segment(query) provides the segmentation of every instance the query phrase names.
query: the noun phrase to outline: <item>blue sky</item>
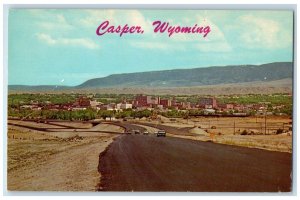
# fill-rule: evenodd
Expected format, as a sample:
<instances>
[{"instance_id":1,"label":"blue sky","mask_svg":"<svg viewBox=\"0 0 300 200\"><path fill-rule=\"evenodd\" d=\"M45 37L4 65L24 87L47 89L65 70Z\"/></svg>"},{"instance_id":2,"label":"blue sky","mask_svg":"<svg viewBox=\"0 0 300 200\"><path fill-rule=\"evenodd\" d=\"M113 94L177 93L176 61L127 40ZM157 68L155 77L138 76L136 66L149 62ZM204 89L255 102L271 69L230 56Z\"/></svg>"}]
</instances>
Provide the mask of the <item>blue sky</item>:
<instances>
[{"instance_id":1,"label":"blue sky","mask_svg":"<svg viewBox=\"0 0 300 200\"><path fill-rule=\"evenodd\" d=\"M90 9L92 10L76 9L11 9L9 13L8 42L8 84L41 85L77 85L91 78L103 77L112 74L183 68L188 68L231 65L258 64L293 60L293 13L289 11L258 11L242 10L238 11L228 10L113 10ZM200 25L210 25L211 31L205 38L199 34L175 34L170 37L166 34L154 34L152 22L157 20L168 22L172 25L189 26ZM141 25L145 34L126 34L121 37L116 34L106 34L100 37L96 35L96 29L104 20L109 20L111 25Z\"/></svg>"}]
</instances>

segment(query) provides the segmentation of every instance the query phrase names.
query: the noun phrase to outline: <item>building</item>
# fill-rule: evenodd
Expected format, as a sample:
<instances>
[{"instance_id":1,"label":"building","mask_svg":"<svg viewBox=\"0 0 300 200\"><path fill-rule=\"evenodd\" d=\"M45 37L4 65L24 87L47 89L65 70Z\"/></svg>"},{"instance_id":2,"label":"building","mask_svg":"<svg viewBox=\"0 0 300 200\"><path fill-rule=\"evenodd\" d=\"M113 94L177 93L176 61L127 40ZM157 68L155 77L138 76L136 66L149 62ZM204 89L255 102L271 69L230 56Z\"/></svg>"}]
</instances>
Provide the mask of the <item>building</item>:
<instances>
[{"instance_id":1,"label":"building","mask_svg":"<svg viewBox=\"0 0 300 200\"><path fill-rule=\"evenodd\" d=\"M205 115L214 114L215 114L216 111L213 109L204 109L203 111Z\"/></svg>"},{"instance_id":2,"label":"building","mask_svg":"<svg viewBox=\"0 0 300 200\"><path fill-rule=\"evenodd\" d=\"M24 105L20 106L20 109L24 109L37 110L41 110L42 108L36 105Z\"/></svg>"},{"instance_id":3,"label":"building","mask_svg":"<svg viewBox=\"0 0 300 200\"><path fill-rule=\"evenodd\" d=\"M92 101L90 101L90 106L94 109L98 109L96 108L100 107L101 104L104 104L95 100Z\"/></svg>"},{"instance_id":4,"label":"building","mask_svg":"<svg viewBox=\"0 0 300 200\"><path fill-rule=\"evenodd\" d=\"M212 98L201 98L199 103L200 105L200 107L205 108L217 108L217 102L215 98L211 97Z\"/></svg>"},{"instance_id":5,"label":"building","mask_svg":"<svg viewBox=\"0 0 300 200\"><path fill-rule=\"evenodd\" d=\"M91 106L90 101L88 98L84 97L79 97L74 104L74 106L79 107L87 107Z\"/></svg>"},{"instance_id":6,"label":"building","mask_svg":"<svg viewBox=\"0 0 300 200\"><path fill-rule=\"evenodd\" d=\"M147 104L150 105L158 105L160 101L160 97L147 96Z\"/></svg>"},{"instance_id":7,"label":"building","mask_svg":"<svg viewBox=\"0 0 300 200\"><path fill-rule=\"evenodd\" d=\"M175 97L173 97L173 99L171 101L171 105L172 107L176 107L181 103L177 102L177 101Z\"/></svg>"},{"instance_id":8,"label":"building","mask_svg":"<svg viewBox=\"0 0 300 200\"><path fill-rule=\"evenodd\" d=\"M140 96L136 96L134 103L134 106L138 107L147 106L147 96L143 95L138 95Z\"/></svg>"},{"instance_id":9,"label":"building","mask_svg":"<svg viewBox=\"0 0 300 200\"><path fill-rule=\"evenodd\" d=\"M234 109L234 105L232 104L218 104L218 108L220 108L225 110L230 109Z\"/></svg>"},{"instance_id":10,"label":"building","mask_svg":"<svg viewBox=\"0 0 300 200\"><path fill-rule=\"evenodd\" d=\"M246 107L244 105L240 104L236 104L236 106L235 104L233 109L239 111L237 112L242 112L246 110Z\"/></svg>"},{"instance_id":11,"label":"building","mask_svg":"<svg viewBox=\"0 0 300 200\"><path fill-rule=\"evenodd\" d=\"M160 100L160 99L161 98L157 97L142 95L138 95L133 102L134 106L137 107L153 107L159 104Z\"/></svg>"},{"instance_id":12,"label":"building","mask_svg":"<svg viewBox=\"0 0 300 200\"><path fill-rule=\"evenodd\" d=\"M118 103L116 106L116 107L118 110L125 109L132 109L132 104L126 103Z\"/></svg>"},{"instance_id":13,"label":"building","mask_svg":"<svg viewBox=\"0 0 300 200\"><path fill-rule=\"evenodd\" d=\"M172 103L171 105L171 100L167 99L161 99L159 105L162 105L164 109L165 108L171 107Z\"/></svg>"},{"instance_id":14,"label":"building","mask_svg":"<svg viewBox=\"0 0 300 200\"><path fill-rule=\"evenodd\" d=\"M107 105L106 104L106 109L109 110L114 111L112 110L116 110L116 104L115 103L111 103Z\"/></svg>"},{"instance_id":15,"label":"building","mask_svg":"<svg viewBox=\"0 0 300 200\"><path fill-rule=\"evenodd\" d=\"M73 110L71 111L75 111L86 110L86 108L84 107L75 107L71 109Z\"/></svg>"}]
</instances>

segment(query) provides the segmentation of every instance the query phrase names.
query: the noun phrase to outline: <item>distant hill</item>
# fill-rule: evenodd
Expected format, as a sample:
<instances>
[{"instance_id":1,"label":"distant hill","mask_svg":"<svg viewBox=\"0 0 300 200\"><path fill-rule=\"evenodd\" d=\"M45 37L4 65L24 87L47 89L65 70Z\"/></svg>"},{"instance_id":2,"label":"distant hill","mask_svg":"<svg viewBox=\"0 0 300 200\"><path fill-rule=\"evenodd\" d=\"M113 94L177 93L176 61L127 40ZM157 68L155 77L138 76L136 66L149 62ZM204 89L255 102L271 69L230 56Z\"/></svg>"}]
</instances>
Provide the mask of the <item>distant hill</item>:
<instances>
[{"instance_id":1,"label":"distant hill","mask_svg":"<svg viewBox=\"0 0 300 200\"><path fill-rule=\"evenodd\" d=\"M167 94L201 94L205 93L209 94L244 93L265 93L288 92L292 91L293 62L278 62L260 65L247 65L231 66L215 67L184 69L180 69L122 74L116 74L101 78L91 79L77 86L72 87L66 86L56 86L46 85L36 86L14 85L8 85L9 93L21 92L77 92L122 93L130 93Z\"/></svg>"},{"instance_id":2,"label":"distant hill","mask_svg":"<svg viewBox=\"0 0 300 200\"><path fill-rule=\"evenodd\" d=\"M59 91L71 89L74 87L66 86L46 85L39 85L35 86L25 85L9 85L8 88L9 91L19 91L34 92L39 91L37 92L48 91Z\"/></svg>"},{"instance_id":3,"label":"distant hill","mask_svg":"<svg viewBox=\"0 0 300 200\"><path fill-rule=\"evenodd\" d=\"M128 87L177 87L198 86L224 84L239 83L258 81L271 81L289 78L292 78L293 64L292 62L279 62L275 63L272 63L260 65L251 65L233 66L215 67L184 69L180 69L134 73L120 74L114 74L106 77L91 79L76 87L79 89L89 88Z\"/></svg>"}]
</instances>

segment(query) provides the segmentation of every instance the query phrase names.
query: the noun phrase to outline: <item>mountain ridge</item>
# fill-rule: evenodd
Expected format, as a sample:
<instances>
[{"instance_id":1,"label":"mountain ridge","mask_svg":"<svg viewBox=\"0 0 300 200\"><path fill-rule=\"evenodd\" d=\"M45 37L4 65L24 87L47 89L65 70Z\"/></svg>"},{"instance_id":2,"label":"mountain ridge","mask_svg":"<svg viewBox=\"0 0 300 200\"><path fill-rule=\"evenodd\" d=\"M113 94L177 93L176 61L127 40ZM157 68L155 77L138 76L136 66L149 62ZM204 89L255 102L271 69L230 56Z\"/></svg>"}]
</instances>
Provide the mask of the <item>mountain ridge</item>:
<instances>
[{"instance_id":1,"label":"mountain ridge","mask_svg":"<svg viewBox=\"0 0 300 200\"><path fill-rule=\"evenodd\" d=\"M179 69L144 72L129 73L123 74L113 74L105 77L90 79L75 87L80 89L92 87L92 88L99 87L99 88L112 87L173 87L213 85L231 83L262 81L266 80L270 81L288 78L292 78L293 62L276 62L274 63L270 63L259 65L239 65L217 66L202 68Z\"/></svg>"},{"instance_id":2,"label":"mountain ridge","mask_svg":"<svg viewBox=\"0 0 300 200\"><path fill-rule=\"evenodd\" d=\"M216 66L201 68L179 69L157 71L141 72L132 73L114 74L105 77L90 79L77 86L67 86L45 85L27 86L29 85L9 85L7 89L17 91L54 91L77 90L84 90L112 88L171 88L182 87L213 86L217 87L224 84L237 84L241 83L245 84L255 82L269 82L286 79L293 79L293 62L275 62L259 65L238 65Z\"/></svg>"}]
</instances>

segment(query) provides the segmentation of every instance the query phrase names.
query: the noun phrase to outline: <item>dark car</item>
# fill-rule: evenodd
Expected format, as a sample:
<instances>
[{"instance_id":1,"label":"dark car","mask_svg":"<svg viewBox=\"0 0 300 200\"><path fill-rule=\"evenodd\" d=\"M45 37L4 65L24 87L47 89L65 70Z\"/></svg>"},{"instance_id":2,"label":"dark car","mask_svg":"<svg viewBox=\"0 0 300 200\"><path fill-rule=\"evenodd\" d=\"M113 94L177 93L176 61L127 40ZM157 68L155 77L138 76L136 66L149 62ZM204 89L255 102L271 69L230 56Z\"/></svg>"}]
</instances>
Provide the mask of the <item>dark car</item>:
<instances>
[{"instance_id":1,"label":"dark car","mask_svg":"<svg viewBox=\"0 0 300 200\"><path fill-rule=\"evenodd\" d=\"M160 131L157 131L157 137L164 136L162 137L166 137L166 131L162 130L158 130Z\"/></svg>"},{"instance_id":2,"label":"dark car","mask_svg":"<svg viewBox=\"0 0 300 200\"><path fill-rule=\"evenodd\" d=\"M137 130L132 131L136 134L140 134L140 132L141 131Z\"/></svg>"}]
</instances>

